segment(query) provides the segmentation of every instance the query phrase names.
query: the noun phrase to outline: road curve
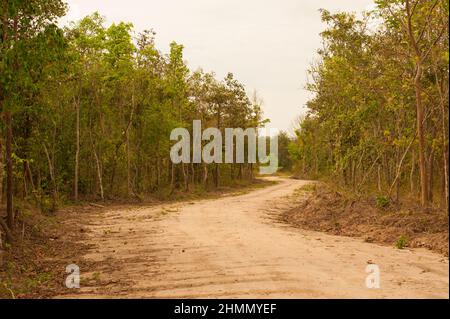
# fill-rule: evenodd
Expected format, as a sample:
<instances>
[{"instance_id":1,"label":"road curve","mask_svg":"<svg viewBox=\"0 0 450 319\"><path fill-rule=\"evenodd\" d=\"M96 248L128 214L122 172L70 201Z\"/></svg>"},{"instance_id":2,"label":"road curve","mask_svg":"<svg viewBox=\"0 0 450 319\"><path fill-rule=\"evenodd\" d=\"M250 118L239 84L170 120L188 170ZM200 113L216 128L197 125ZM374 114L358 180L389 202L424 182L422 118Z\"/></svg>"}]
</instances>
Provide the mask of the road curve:
<instances>
[{"instance_id":1,"label":"road curve","mask_svg":"<svg viewBox=\"0 0 450 319\"><path fill-rule=\"evenodd\" d=\"M76 298L347 298L449 298L449 276L448 259L424 249L402 250L365 242L360 239L335 236L299 229L280 223L273 217L280 211L290 206L287 196L307 182L293 179L279 179L279 184L245 194L215 199L139 208L115 209L95 214L87 226L87 243L94 246L84 258L97 262L98 268L85 273L81 268L82 286L76 294L62 296ZM378 265L380 272L380 289L369 289L366 285L366 266L371 263Z\"/></svg>"}]
</instances>

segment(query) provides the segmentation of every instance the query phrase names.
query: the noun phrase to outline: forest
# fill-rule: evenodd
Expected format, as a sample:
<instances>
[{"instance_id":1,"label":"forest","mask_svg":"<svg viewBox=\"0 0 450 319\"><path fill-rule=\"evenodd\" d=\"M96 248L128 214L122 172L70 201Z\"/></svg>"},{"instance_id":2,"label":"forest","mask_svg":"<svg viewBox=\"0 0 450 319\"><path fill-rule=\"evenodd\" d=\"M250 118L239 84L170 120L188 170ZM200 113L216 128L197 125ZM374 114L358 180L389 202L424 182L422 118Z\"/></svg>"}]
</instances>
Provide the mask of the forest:
<instances>
[{"instance_id":1,"label":"forest","mask_svg":"<svg viewBox=\"0 0 450 319\"><path fill-rule=\"evenodd\" d=\"M0 197L2 202L6 201L7 223L1 222L4 228L14 228L15 201L30 201L45 212L54 212L60 203L89 199L100 200L119 198L141 198L147 194L190 190L191 186L203 189L216 188L223 184L231 184L238 180L253 179L253 164L173 164L170 160L170 133L173 128L182 127L192 130L192 120L201 120L203 126L222 129L226 127L255 128L263 125L261 102L256 93L249 97L243 85L230 73L221 81L213 74L200 70L190 71L183 57L183 45L172 41L169 54L164 54L155 47L155 31L149 30L136 34L132 24L123 22L106 26L105 19L97 12L63 28L58 27L57 19L65 14L67 7L61 0L44 0L1 2L0 105L2 115L0 145Z\"/></svg>"},{"instance_id":2,"label":"forest","mask_svg":"<svg viewBox=\"0 0 450 319\"><path fill-rule=\"evenodd\" d=\"M223 79L217 79L214 73L189 69L183 57L183 45L171 42L168 55L156 48L154 30L135 33L132 24L123 22L107 26L104 17L97 12L65 27L58 26L58 19L66 13L67 5L61 0L5 1L1 4L0 101L2 120L0 124L0 201L6 204L6 222L1 221L3 229L14 228L15 200L32 202L43 211L56 211L58 204L88 199L140 198L158 192L188 191L192 186L207 190L244 179L253 179L255 167L251 164L172 164L169 157L170 133L175 127L184 127L192 131L192 120L201 120L204 127L232 128L264 127L261 99L255 93L249 98L244 86L230 73ZM282 131L279 136L279 161L281 168L304 178L327 180L361 194L375 194L383 200L397 202L402 198L419 202L423 207L432 204L448 206L448 63L448 2L443 0L427 1L378 0L376 9L359 17L351 13L332 13L322 9L322 21L328 26L321 34L323 45L309 71L309 81L306 87L314 96L307 104L308 112L301 118L294 139Z\"/></svg>"},{"instance_id":3,"label":"forest","mask_svg":"<svg viewBox=\"0 0 450 319\"><path fill-rule=\"evenodd\" d=\"M0 298L128 298L156 299L152 307L162 305L158 300L220 299L367 298L448 298L449 108L449 0L248 1L154 1L0 0ZM68 23L62 17L77 16L76 7L84 14ZM219 72L192 67L192 60ZM293 129L286 127L295 118ZM121 14L111 14L109 6Z\"/></svg>"},{"instance_id":4,"label":"forest","mask_svg":"<svg viewBox=\"0 0 450 319\"><path fill-rule=\"evenodd\" d=\"M294 169L302 178L325 179L364 196L376 194L378 200L386 203L407 200L425 207L432 205L448 208L448 185L449 55L448 28L449 2L444 0L417 1L407 0L378 0L376 9L359 18L351 13L332 13L322 9L322 21L328 26L321 34L323 46L318 52L318 59L310 66L307 88L314 96L307 104L308 112L300 121L296 136L289 146L289 153L294 163Z\"/></svg>"}]
</instances>

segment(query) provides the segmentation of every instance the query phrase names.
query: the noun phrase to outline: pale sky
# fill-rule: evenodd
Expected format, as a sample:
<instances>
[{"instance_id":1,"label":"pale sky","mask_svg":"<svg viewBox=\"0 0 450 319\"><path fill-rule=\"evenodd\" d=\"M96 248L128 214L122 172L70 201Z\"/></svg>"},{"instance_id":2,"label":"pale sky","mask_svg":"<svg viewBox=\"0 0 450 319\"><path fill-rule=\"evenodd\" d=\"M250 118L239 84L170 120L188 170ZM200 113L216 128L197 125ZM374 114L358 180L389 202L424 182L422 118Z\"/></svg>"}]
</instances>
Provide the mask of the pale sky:
<instances>
[{"instance_id":1,"label":"pale sky","mask_svg":"<svg viewBox=\"0 0 450 319\"><path fill-rule=\"evenodd\" d=\"M214 71L219 79L224 77L227 72L232 72L238 80L245 84L249 97L255 89L264 102L263 108L265 117L271 120L270 128L292 131L297 118L305 112L305 103L311 95L304 89L307 79L307 68L317 57L316 51L321 45L319 34L326 27L321 23L319 9L323 8L333 11L348 11L359 12L373 7L373 0L158 0L67 0L70 8L68 16L62 21L77 20L96 11L107 18L108 23L121 21L133 23L137 32L147 29L153 29L156 33L157 48L167 54L170 41L175 41L185 46L185 58L191 70L201 67L207 72Z\"/></svg>"}]
</instances>

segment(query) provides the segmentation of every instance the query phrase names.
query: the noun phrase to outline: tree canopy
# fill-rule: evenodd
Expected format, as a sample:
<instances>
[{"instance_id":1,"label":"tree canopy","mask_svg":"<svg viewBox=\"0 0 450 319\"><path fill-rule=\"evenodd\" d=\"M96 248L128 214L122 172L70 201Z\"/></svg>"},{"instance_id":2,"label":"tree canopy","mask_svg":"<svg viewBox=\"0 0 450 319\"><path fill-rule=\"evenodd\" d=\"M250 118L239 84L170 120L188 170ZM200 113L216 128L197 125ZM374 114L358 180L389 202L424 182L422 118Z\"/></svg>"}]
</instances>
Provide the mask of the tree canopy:
<instances>
[{"instance_id":1,"label":"tree canopy","mask_svg":"<svg viewBox=\"0 0 450 319\"><path fill-rule=\"evenodd\" d=\"M290 154L295 159L298 172L304 176L330 178L361 193L369 191L398 200L401 193L415 198L418 193L422 205L427 206L433 201L448 204L448 73L449 58L448 39L448 2L441 0L427 1L413 0L379 1L376 9L360 18L350 13L331 13L323 9L321 18L328 26L322 34L323 49L319 50L319 62L311 66L309 71L310 79L307 89L314 93L314 98L308 102L309 111L300 123L295 142L290 144Z\"/></svg>"}]
</instances>

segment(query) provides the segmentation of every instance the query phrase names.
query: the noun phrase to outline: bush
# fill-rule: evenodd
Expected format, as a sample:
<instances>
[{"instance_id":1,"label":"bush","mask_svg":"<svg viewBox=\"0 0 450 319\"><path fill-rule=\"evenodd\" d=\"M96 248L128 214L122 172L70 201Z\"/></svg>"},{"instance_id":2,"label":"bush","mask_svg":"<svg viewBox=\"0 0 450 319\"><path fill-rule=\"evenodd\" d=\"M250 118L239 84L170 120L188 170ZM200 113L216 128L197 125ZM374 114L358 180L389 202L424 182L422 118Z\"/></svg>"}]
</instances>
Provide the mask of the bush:
<instances>
[{"instance_id":1,"label":"bush","mask_svg":"<svg viewBox=\"0 0 450 319\"><path fill-rule=\"evenodd\" d=\"M390 205L390 201L389 197L380 195L376 197L376 206L380 208L385 208L389 206Z\"/></svg>"},{"instance_id":2,"label":"bush","mask_svg":"<svg viewBox=\"0 0 450 319\"><path fill-rule=\"evenodd\" d=\"M396 248L400 249L404 249L407 245L407 240L405 236L403 235L401 235L397 241L396 244Z\"/></svg>"}]
</instances>

